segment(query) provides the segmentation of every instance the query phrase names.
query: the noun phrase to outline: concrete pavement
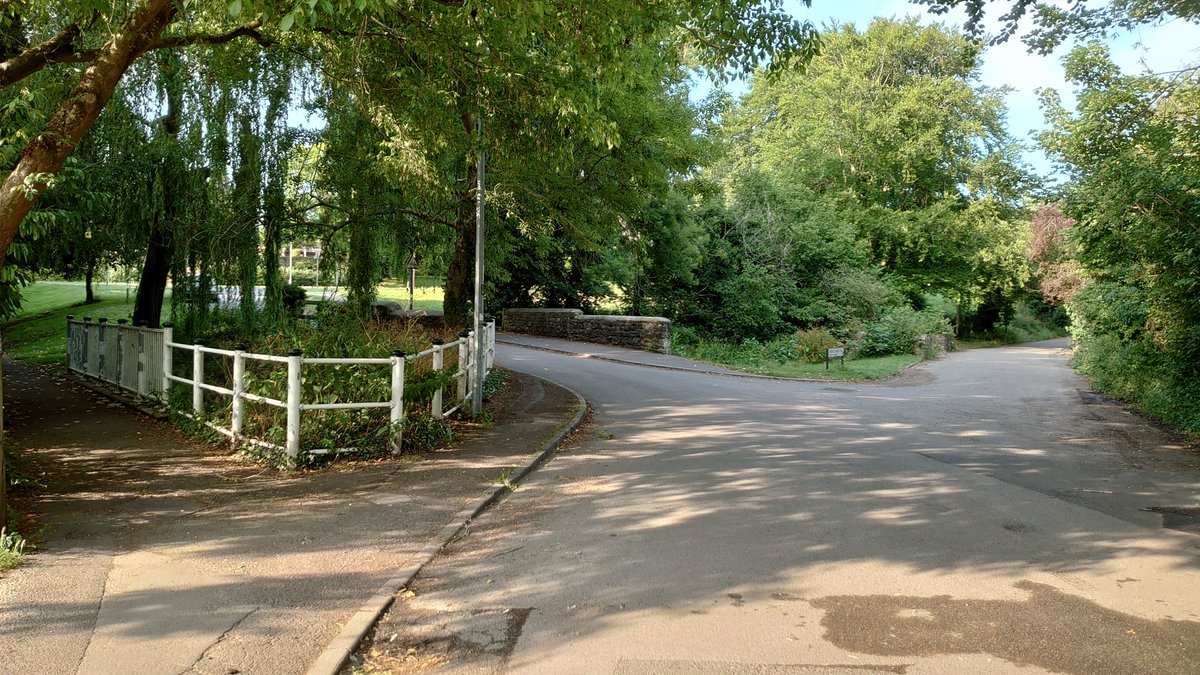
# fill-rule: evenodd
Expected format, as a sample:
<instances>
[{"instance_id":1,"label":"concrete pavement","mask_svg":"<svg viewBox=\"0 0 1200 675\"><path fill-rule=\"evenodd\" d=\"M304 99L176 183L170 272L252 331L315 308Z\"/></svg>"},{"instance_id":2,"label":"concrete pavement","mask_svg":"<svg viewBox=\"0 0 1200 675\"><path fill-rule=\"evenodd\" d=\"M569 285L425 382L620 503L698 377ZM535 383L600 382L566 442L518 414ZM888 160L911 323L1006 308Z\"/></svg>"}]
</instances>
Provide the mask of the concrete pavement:
<instances>
[{"instance_id":1,"label":"concrete pavement","mask_svg":"<svg viewBox=\"0 0 1200 675\"><path fill-rule=\"evenodd\" d=\"M33 513L45 528L43 548L23 566L0 577L0 673L267 673L303 673L340 637L346 649L345 625L371 608L371 598L424 563L477 508L532 463L547 442L553 442L582 419L581 400L563 388L520 374L489 408L496 418L490 426L472 429L456 447L426 456L338 465L325 470L286 475L232 458L220 448L196 443L164 424L128 410L43 369L5 362L7 438L41 469L45 487ZM322 660L334 670L341 655L336 649Z\"/></svg>"}]
</instances>

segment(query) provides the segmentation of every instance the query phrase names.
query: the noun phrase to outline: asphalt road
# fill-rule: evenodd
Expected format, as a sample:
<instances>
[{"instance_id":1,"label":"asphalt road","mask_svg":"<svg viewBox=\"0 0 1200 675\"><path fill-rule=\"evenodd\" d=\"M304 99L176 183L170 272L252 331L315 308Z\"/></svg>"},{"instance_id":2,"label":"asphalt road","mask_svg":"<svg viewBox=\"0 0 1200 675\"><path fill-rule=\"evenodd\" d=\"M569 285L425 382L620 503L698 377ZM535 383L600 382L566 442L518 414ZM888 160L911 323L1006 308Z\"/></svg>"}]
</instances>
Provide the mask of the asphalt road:
<instances>
[{"instance_id":1,"label":"asphalt road","mask_svg":"<svg viewBox=\"0 0 1200 675\"><path fill-rule=\"evenodd\" d=\"M1089 391L1067 366L1062 342L954 353L880 385L778 382L659 370L504 346L497 361L576 389L595 407L591 434L563 453L446 549L379 628L378 637L406 650L409 667L438 664L450 672L643 673L1200 673L1200 481L1200 457L1182 443Z\"/></svg>"}]
</instances>

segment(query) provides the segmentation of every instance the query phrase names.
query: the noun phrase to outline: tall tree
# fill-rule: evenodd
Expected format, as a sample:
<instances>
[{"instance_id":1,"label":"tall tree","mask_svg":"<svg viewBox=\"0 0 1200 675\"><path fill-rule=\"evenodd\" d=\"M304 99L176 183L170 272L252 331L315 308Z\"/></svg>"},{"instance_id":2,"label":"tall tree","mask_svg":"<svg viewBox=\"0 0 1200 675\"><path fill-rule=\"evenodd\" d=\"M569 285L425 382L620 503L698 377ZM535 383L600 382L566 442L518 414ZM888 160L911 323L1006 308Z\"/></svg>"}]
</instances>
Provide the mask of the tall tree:
<instances>
[{"instance_id":1,"label":"tall tree","mask_svg":"<svg viewBox=\"0 0 1200 675\"><path fill-rule=\"evenodd\" d=\"M962 8L966 14L966 29L975 36L982 35L988 8L994 5L1001 13L998 18L1002 25L1000 31L990 40L994 43L1005 41L1017 33L1022 20L1032 9L1033 15L1033 28L1023 40L1035 51L1046 55L1070 38L1096 39L1104 37L1115 29L1129 30L1140 26L1165 22L1176 18L1191 22L1200 21L1200 4L1192 0L1077 0L1065 8L1060 5L1036 0L911 0L914 4L926 5L934 14L944 14L955 8Z\"/></svg>"},{"instance_id":2,"label":"tall tree","mask_svg":"<svg viewBox=\"0 0 1200 675\"><path fill-rule=\"evenodd\" d=\"M818 199L850 200L839 208L856 223L857 234L867 245L872 261L895 274L913 296L930 290L967 301L977 294L980 269L976 258L990 244L983 225L1001 223L1014 233L1024 227L1019 200L1030 179L1017 160L1018 147L1005 132L1002 93L978 85L980 45L941 26L921 26L913 18L905 21L877 20L861 33L852 26L837 27L824 35L824 51L804 73L789 72L776 79L758 78L726 126L734 147L730 157L732 186L754 186L756 182L739 183L736 176L762 174L779 192L808 193ZM975 218L970 205L989 199L988 218ZM734 197L757 200L756 193L734 190Z\"/></svg>"},{"instance_id":3,"label":"tall tree","mask_svg":"<svg viewBox=\"0 0 1200 675\"><path fill-rule=\"evenodd\" d=\"M1066 61L1066 76L1079 87L1077 109L1073 114L1062 107L1055 92L1046 92L1043 99L1052 128L1041 136L1045 148L1064 164L1072 179L1067 187L1064 213L1075 221L1068 231L1087 276L1110 289L1121 287L1131 292L1145 308L1145 318L1128 317L1129 324L1118 328L1110 323L1104 303L1091 305L1095 312L1082 311L1078 318L1104 328L1100 331L1138 337L1163 355L1181 379L1195 382L1200 375L1200 231L1195 224L1200 221L1200 163L1200 133L1195 122L1200 113L1200 76L1195 69L1173 77L1146 75L1132 76L1121 73L1103 46L1093 44L1073 49Z\"/></svg>"},{"instance_id":4,"label":"tall tree","mask_svg":"<svg viewBox=\"0 0 1200 675\"><path fill-rule=\"evenodd\" d=\"M212 0L191 7L192 13L181 15L179 0L143 0L131 6L126 3L99 3L82 0L53 8L25 0L8 0L0 13L0 34L4 34L5 59L0 64L0 91L14 85L55 64L88 63L69 92L62 98L47 121L30 138L15 165L10 167L0 190L0 256L4 259L21 223L104 108L132 63L148 51L199 43L224 43L246 35L262 39L258 20L223 31L226 3ZM191 28L199 23L214 31L191 32ZM99 40L100 47L89 46Z\"/></svg>"},{"instance_id":5,"label":"tall tree","mask_svg":"<svg viewBox=\"0 0 1200 675\"><path fill-rule=\"evenodd\" d=\"M397 146L413 141L427 143L422 155L447 154L455 160L445 164L454 212L454 244L447 277L444 306L447 317L458 320L466 315L474 225L474 154L486 147L498 154L506 147L536 145L551 158L568 158L562 147L583 141L604 149L624 142L622 131L609 114L604 100L637 77L641 62L629 57L652 45L670 64L682 63L687 45L696 64L723 72L727 66L749 70L774 53L773 69L811 56L816 46L815 31L783 14L780 1L725 0L713 3L696 0L637 2L601 0L584 4L563 1L519 3L515 6L428 4L419 22L403 12L380 16L361 35L362 50L349 51L337 71L343 79L362 84L361 98L373 104L372 111L385 117L385 127L399 131ZM475 134L478 119L485 120L484 136Z\"/></svg>"}]
</instances>

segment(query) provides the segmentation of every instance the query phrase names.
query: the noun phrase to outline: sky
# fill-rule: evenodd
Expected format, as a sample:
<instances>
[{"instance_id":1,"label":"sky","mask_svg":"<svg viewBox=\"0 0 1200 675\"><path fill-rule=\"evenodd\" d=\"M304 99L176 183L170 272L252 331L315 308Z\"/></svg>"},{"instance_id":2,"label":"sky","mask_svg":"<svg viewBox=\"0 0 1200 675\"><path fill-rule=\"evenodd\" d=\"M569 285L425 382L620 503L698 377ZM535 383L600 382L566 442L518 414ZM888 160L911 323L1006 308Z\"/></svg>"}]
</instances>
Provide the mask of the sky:
<instances>
[{"instance_id":1,"label":"sky","mask_svg":"<svg viewBox=\"0 0 1200 675\"><path fill-rule=\"evenodd\" d=\"M1009 131L1014 138L1030 146L1034 145L1033 134L1045 127L1035 90L1045 87L1054 88L1062 95L1064 105L1072 110L1075 100L1072 91L1063 78L1062 59L1070 49L1070 44L1062 46L1052 55L1042 56L1030 54L1017 35L1006 43L988 48L983 57L980 83L992 87L1009 86L1013 91L1007 95ZM1116 36L1108 41L1115 61L1126 73L1172 71L1200 61L1200 26L1177 20L1158 26L1145 27ZM935 16L927 12L925 7L903 0L812 0L812 8L806 7L798 0L785 0L785 8L794 18L810 21L819 28L830 23L854 23L861 31L875 18L917 16L923 24L934 23L961 25L966 16L959 10L944 16ZM1040 174L1047 175L1053 173L1051 162L1038 150L1031 148L1024 157ZM998 32L999 23L993 19L1004 12L1007 2L993 2L989 14L992 32ZM736 83L729 88L736 94L744 90L745 84ZM1030 28L1030 17L1022 21L1022 33Z\"/></svg>"}]
</instances>

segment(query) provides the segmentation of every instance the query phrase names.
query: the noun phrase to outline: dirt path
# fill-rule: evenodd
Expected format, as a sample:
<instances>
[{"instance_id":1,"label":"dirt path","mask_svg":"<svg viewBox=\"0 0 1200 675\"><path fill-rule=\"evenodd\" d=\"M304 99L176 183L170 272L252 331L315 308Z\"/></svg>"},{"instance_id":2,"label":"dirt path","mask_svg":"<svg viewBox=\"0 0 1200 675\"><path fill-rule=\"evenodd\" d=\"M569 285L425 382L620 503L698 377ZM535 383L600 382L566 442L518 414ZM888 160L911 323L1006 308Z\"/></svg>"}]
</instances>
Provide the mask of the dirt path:
<instances>
[{"instance_id":1,"label":"dirt path","mask_svg":"<svg viewBox=\"0 0 1200 675\"><path fill-rule=\"evenodd\" d=\"M349 463L321 471L287 475L239 460L222 448L191 441L171 426L129 410L41 367L5 362L6 419L12 441L41 471L44 484L32 513L45 528L45 549L0 581L0 640L6 645L0 672L301 673L352 612L466 505L484 495L508 469L522 463L573 414L578 400L570 392L527 376L513 375L506 390L489 404L495 423L470 432L458 447L419 458Z\"/></svg>"}]
</instances>

